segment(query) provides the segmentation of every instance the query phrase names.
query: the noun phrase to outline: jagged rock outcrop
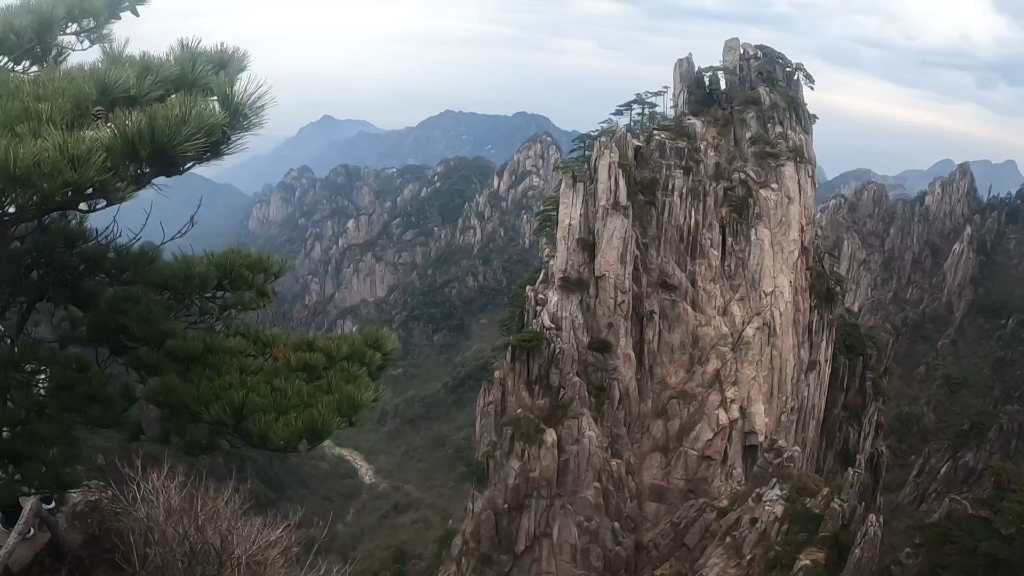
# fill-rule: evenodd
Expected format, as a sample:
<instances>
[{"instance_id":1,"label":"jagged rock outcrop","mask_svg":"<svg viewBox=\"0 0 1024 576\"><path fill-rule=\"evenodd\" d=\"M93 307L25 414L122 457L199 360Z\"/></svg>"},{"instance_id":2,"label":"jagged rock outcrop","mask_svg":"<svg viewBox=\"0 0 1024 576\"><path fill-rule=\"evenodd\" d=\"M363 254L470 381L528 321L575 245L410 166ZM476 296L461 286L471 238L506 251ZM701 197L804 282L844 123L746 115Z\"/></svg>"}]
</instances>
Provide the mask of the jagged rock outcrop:
<instances>
[{"instance_id":1,"label":"jagged rock outcrop","mask_svg":"<svg viewBox=\"0 0 1024 576\"><path fill-rule=\"evenodd\" d=\"M886 378L881 381L892 467L887 515L894 527L888 561L917 575L918 563L928 555L912 549L920 542L920 523L944 521L955 511L969 514L977 510L1007 466L1021 468L1024 456L1019 447L1022 436L1020 376L1024 375L1024 354L1020 321L1024 314L1024 296L1019 288L1024 280L1024 228L1020 226L1024 205L1024 194L980 200L970 165L963 163L913 198L891 199L881 184L866 184L844 197L833 198L818 211L817 224L835 251L839 270L846 278L847 327L870 348L881 342L894 355ZM944 530L955 534L955 518Z\"/></svg>"},{"instance_id":2,"label":"jagged rock outcrop","mask_svg":"<svg viewBox=\"0 0 1024 576\"><path fill-rule=\"evenodd\" d=\"M826 565L848 574L872 574L883 525L875 510L884 453L877 444L874 374L888 356L884 348L854 353L834 366L832 344L836 323L836 286L818 282L813 266L827 264L816 249L813 210L815 171L810 116L802 100L802 81L810 81L802 67L769 48L732 41L726 42L722 67L697 70L689 56L676 64L674 98L680 112L673 125L638 141L624 130L596 143L589 177L562 182L554 247L537 282L526 290L523 331L514 337L502 368L480 394L477 417L478 455L487 468L487 484L472 496L463 530L455 540L447 575L803 574ZM851 418L845 403L859 399L861 413Z\"/></svg>"},{"instance_id":3,"label":"jagged rock outcrop","mask_svg":"<svg viewBox=\"0 0 1024 576\"><path fill-rule=\"evenodd\" d=\"M982 330L985 302L976 305L976 294L981 288L983 296L1006 281L991 281L992 273L1010 274L1024 263L1024 252L1014 245L1020 233L1007 226L1006 212L1018 201L1006 198L981 202L969 164L963 163L946 177L935 179L926 191L913 198L891 199L882 184L866 184L849 195L834 198L818 210L817 225L836 252L838 269L846 279L846 304L856 317L858 326L880 326L899 342L894 353L899 359L893 366L902 391L912 394L893 398L890 406L921 406L914 396L925 392L941 375L930 361L937 354L953 355L967 333ZM997 334L1007 330L1008 314L993 325Z\"/></svg>"},{"instance_id":4,"label":"jagged rock outcrop","mask_svg":"<svg viewBox=\"0 0 1024 576\"><path fill-rule=\"evenodd\" d=\"M935 180L924 194L913 198L891 199L883 184L871 183L857 189L848 196L838 196L822 207L817 214L818 225L839 255L839 271L847 278L848 306L861 312L870 323L894 323L893 313L900 317L896 327L903 328L906 320L920 316L923 306L930 307L939 302L946 302L961 315L969 302L974 266L972 220L981 205L969 164L960 164L949 176Z\"/></svg>"},{"instance_id":5,"label":"jagged rock outcrop","mask_svg":"<svg viewBox=\"0 0 1024 576\"><path fill-rule=\"evenodd\" d=\"M991 429L984 442L966 449L956 451L947 445L935 446L922 454L899 497L900 502L923 512L926 517L933 519L946 515L951 507L964 506L991 488L992 476L989 466L992 458L997 457L1009 462L1020 464L1024 459L1024 411L1019 407L1010 407L1005 410L996 426Z\"/></svg>"},{"instance_id":6,"label":"jagged rock outcrop","mask_svg":"<svg viewBox=\"0 0 1024 576\"><path fill-rule=\"evenodd\" d=\"M279 284L285 318L298 319L317 329L348 332L369 321L380 320L410 328L437 328L453 314L503 302L508 287L539 261L532 234L533 216L543 196L557 190L561 175L556 171L562 153L555 139L543 133L528 141L505 166L498 168L485 159L452 158L433 168L417 166L380 170L340 165L320 180L307 168L292 169L281 183L261 195L249 218L250 243L274 250L294 262L294 271Z\"/></svg>"}]
</instances>

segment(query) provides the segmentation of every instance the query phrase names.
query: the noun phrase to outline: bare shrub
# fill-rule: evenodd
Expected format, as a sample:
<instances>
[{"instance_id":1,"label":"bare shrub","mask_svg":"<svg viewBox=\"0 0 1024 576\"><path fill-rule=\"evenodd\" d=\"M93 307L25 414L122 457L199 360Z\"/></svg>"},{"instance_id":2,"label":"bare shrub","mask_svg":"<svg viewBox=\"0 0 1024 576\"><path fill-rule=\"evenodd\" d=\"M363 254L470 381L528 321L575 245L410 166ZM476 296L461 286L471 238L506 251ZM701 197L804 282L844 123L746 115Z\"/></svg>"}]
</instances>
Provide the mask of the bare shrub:
<instances>
[{"instance_id":1,"label":"bare shrub","mask_svg":"<svg viewBox=\"0 0 1024 576\"><path fill-rule=\"evenodd\" d=\"M125 571L134 576L339 576L351 574L351 567L332 568L325 564L303 561L302 545L306 534L299 524L299 516L264 513L254 509L247 487L233 482L225 488L200 475L186 475L166 464L145 470L139 461L129 466L119 461L118 468L125 478L103 494L100 504L104 511L104 522L117 561Z\"/></svg>"}]
</instances>

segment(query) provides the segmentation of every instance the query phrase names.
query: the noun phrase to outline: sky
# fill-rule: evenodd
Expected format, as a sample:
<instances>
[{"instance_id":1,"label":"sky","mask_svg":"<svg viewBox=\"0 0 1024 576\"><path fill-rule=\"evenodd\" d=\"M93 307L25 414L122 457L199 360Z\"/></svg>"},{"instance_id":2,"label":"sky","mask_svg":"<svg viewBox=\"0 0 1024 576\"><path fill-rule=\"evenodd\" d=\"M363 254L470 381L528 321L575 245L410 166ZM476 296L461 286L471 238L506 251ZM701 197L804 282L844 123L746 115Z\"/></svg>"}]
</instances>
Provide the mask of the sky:
<instances>
[{"instance_id":1,"label":"sky","mask_svg":"<svg viewBox=\"0 0 1024 576\"><path fill-rule=\"evenodd\" d=\"M265 151L320 116L365 119L383 128L402 128L447 109L503 114L525 111L546 115L564 129L589 130L634 93L670 84L674 60L692 53L698 65L718 64L726 38L770 45L805 64L816 79L816 90L807 94L808 105L820 118L814 133L817 159L830 176L859 166L890 174L909 168L924 168L941 159L1024 160L1024 0L288 0L152 0L137 19L128 17L114 29L138 49L161 50L182 35L241 45L253 56L253 72L271 83L276 102L265 131L251 142L251 153Z\"/></svg>"}]
</instances>

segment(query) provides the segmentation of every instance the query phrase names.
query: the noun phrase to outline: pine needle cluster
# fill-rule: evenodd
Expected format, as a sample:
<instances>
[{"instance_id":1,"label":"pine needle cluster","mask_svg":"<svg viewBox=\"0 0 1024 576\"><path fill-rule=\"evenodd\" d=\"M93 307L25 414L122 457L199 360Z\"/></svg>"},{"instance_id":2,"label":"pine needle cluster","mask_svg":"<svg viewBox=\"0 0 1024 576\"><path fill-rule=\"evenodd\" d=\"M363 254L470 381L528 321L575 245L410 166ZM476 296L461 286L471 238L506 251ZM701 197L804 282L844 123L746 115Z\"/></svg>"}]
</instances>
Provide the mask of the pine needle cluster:
<instances>
[{"instance_id":1,"label":"pine needle cluster","mask_svg":"<svg viewBox=\"0 0 1024 576\"><path fill-rule=\"evenodd\" d=\"M286 272L285 262L268 255L237 249L215 253L167 255L163 249L113 225L100 231L90 226L86 215L124 203L159 178L176 176L240 150L246 138L262 126L272 99L266 85L248 73L249 56L236 47L183 38L163 53L134 52L111 36L112 25L125 14L137 15L145 0L20 0L0 7L0 328L0 499L26 492L57 491L74 486L83 429L127 426L129 409L140 401L160 411L159 439L193 451L243 444L271 450L294 450L320 443L380 396L378 381L398 347L392 334L375 328L355 335L292 336L251 322L254 314L275 299L274 283ZM71 54L91 48L96 57L72 63Z\"/></svg>"}]
</instances>

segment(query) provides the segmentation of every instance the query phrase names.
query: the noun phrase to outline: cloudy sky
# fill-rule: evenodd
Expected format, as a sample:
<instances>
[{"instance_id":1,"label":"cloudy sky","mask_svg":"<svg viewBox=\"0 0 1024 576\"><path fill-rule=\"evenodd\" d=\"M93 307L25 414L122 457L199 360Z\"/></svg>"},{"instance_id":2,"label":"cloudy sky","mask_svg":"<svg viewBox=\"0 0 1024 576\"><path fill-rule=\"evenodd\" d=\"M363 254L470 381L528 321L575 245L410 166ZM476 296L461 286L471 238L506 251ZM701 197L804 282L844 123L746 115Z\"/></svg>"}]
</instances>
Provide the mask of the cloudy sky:
<instances>
[{"instance_id":1,"label":"cloudy sky","mask_svg":"<svg viewBox=\"0 0 1024 576\"><path fill-rule=\"evenodd\" d=\"M238 44L252 52L255 72L271 82L277 102L265 133L252 144L253 152L271 146L322 115L366 119L383 128L401 128L447 109L507 114L522 110L544 114L564 128L589 130L630 94L670 83L673 61L692 51L699 66L718 62L725 38L768 44L805 63L817 80L817 90L807 96L812 110L820 116L815 135L818 162L832 175L859 166L885 173L925 167L942 158L1024 160L1024 0L200 0L154 0L139 19L129 18L116 29L138 48L161 49L182 34Z\"/></svg>"}]
</instances>

